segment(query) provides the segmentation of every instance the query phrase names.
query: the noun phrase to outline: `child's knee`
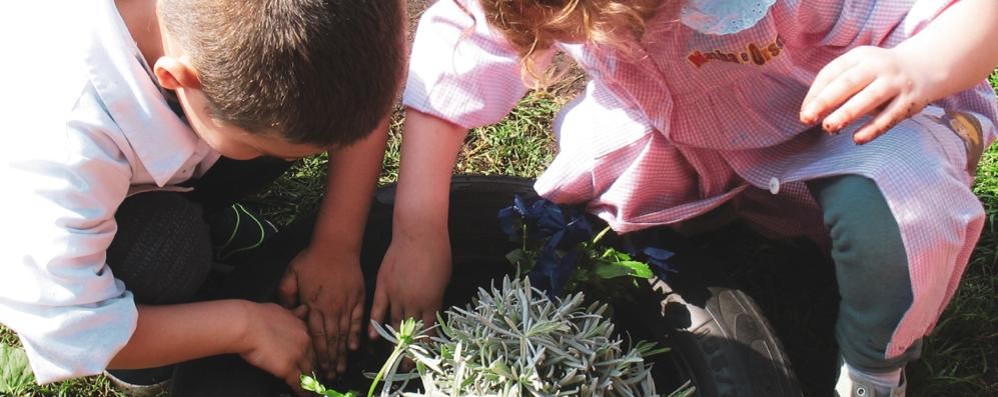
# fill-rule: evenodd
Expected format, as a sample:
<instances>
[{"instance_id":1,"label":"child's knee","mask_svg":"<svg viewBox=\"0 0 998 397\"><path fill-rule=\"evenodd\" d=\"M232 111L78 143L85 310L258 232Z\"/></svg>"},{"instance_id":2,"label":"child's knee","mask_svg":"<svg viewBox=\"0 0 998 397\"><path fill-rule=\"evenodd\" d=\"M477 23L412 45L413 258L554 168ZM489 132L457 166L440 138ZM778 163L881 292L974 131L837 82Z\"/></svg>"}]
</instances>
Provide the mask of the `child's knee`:
<instances>
[{"instance_id":1,"label":"child's knee","mask_svg":"<svg viewBox=\"0 0 998 397\"><path fill-rule=\"evenodd\" d=\"M119 228L107 252L107 261L117 279L121 279L139 303L154 304L178 303L191 300L206 278L211 267L212 259L209 230L203 218L200 206L192 202L179 193L171 192L149 192L130 197L123 202L115 216Z\"/></svg>"},{"instance_id":2,"label":"child's knee","mask_svg":"<svg viewBox=\"0 0 998 397\"><path fill-rule=\"evenodd\" d=\"M862 268L857 270L869 275L886 274L902 271L907 275L907 258L899 227L882 193L873 181L865 177L854 175L844 175L813 181L808 183L823 211L823 219L831 235L833 247L833 257L837 262L847 266L856 265Z\"/></svg>"}]
</instances>

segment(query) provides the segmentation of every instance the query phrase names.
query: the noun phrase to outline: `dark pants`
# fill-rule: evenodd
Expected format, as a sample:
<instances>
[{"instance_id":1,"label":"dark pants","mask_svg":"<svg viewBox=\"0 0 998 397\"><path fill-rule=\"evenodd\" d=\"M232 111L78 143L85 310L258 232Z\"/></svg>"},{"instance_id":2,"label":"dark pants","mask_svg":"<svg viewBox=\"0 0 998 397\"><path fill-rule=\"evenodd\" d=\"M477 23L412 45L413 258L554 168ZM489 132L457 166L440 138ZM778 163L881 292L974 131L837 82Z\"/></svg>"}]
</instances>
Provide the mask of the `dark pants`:
<instances>
[{"instance_id":1,"label":"dark pants","mask_svg":"<svg viewBox=\"0 0 998 397\"><path fill-rule=\"evenodd\" d=\"M107 261L113 272L135 296L138 304L169 304L187 302L193 300L208 275L213 263L211 232L211 222L216 215L238 200L256 192L273 182L289 168L291 163L270 158L262 158L246 161L238 161L222 158L201 178L184 185L195 189L189 192L154 191L142 193L126 198L115 214L118 230L108 250Z\"/></svg>"},{"instance_id":2,"label":"dark pants","mask_svg":"<svg viewBox=\"0 0 998 397\"><path fill-rule=\"evenodd\" d=\"M142 193L126 198L115 214L118 230L107 252L107 262L115 277L122 280L135 297L136 303L152 305L174 304L214 298L237 298L261 300L266 298L276 286L280 272L276 270L264 280L236 285L229 284L214 290L205 290L205 284L214 265L211 236L211 224L216 215L238 200L256 192L273 182L289 168L291 163L272 158L238 161L222 158L202 177L184 184L195 189L190 192L155 191ZM128 371L112 371L116 376L130 383L151 384L170 377L173 371L173 366L155 369Z\"/></svg>"},{"instance_id":3,"label":"dark pants","mask_svg":"<svg viewBox=\"0 0 998 397\"><path fill-rule=\"evenodd\" d=\"M811 181L808 185L822 209L824 222L831 234L833 259L841 298L836 326L836 336L843 358L855 368L873 372L884 372L900 368L920 355L921 341L917 342L902 355L891 359L885 359L885 352L894 332L913 300L907 257L898 225L879 189L872 180L854 174Z\"/></svg>"}]
</instances>

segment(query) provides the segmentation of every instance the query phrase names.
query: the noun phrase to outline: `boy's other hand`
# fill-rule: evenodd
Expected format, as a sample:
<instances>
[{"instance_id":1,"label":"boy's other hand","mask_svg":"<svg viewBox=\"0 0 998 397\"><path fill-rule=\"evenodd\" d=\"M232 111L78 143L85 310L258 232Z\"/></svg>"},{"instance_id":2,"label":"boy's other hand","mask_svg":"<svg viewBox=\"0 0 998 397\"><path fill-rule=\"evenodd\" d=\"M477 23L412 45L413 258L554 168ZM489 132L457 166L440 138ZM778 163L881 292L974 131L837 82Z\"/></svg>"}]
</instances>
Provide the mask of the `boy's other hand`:
<instances>
[{"instance_id":1,"label":"boy's other hand","mask_svg":"<svg viewBox=\"0 0 998 397\"><path fill-rule=\"evenodd\" d=\"M385 314L390 313L390 322L396 328L403 319L412 318L422 321L425 327L431 327L436 321L436 315L441 306L444 292L451 276L451 254L449 237L446 230L434 231L421 230L419 234L410 234L396 230L390 246L387 251L378 274L377 283L371 314L371 321L383 324L386 320ZM369 326L369 338L377 339L378 335L373 326Z\"/></svg>"},{"instance_id":2,"label":"boy's other hand","mask_svg":"<svg viewBox=\"0 0 998 397\"><path fill-rule=\"evenodd\" d=\"M244 338L240 338L244 345L239 350L241 357L251 364L284 380L301 396L300 375L312 373L315 356L304 319L308 310L304 305L291 310L286 309L278 305L269 303L248 303L246 332Z\"/></svg>"},{"instance_id":3,"label":"boy's other hand","mask_svg":"<svg viewBox=\"0 0 998 397\"><path fill-rule=\"evenodd\" d=\"M857 144L865 144L885 133L902 121L921 111L932 100L929 92L931 77L916 58L901 50L866 46L856 48L837 58L824 67L818 74L803 102L800 116L801 122L812 126L821 120L824 131L836 133L865 115L872 115L872 119L854 133L853 138Z\"/></svg>"},{"instance_id":4,"label":"boy's other hand","mask_svg":"<svg viewBox=\"0 0 998 397\"><path fill-rule=\"evenodd\" d=\"M279 289L279 301L288 308L302 303L309 308L306 320L318 361L318 366L327 378L335 378L337 374L345 371L347 367L347 349L356 350L359 344L359 337L362 327L365 294L358 254L342 253L327 245L320 250L310 246L297 255L292 261Z\"/></svg>"}]
</instances>

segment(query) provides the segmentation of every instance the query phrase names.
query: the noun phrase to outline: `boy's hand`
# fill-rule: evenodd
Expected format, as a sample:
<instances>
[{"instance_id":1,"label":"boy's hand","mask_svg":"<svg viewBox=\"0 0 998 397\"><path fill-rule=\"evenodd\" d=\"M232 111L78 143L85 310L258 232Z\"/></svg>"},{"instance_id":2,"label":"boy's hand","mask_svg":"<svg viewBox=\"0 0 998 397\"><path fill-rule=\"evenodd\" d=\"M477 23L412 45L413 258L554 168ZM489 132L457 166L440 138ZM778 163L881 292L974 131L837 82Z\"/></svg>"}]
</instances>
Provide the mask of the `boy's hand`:
<instances>
[{"instance_id":1,"label":"boy's hand","mask_svg":"<svg viewBox=\"0 0 998 397\"><path fill-rule=\"evenodd\" d=\"M333 378L347 369L347 349L356 350L359 344L359 336L362 327L364 304L364 283L357 254L343 253L333 250L320 251L310 247L299 253L291 263L279 289L279 301L287 307L303 304L308 307L307 323L317 357L319 366L327 378Z\"/></svg>"},{"instance_id":2,"label":"boy's hand","mask_svg":"<svg viewBox=\"0 0 998 397\"><path fill-rule=\"evenodd\" d=\"M449 237L446 230L416 235L403 233L394 233L391 244L387 251L378 274L377 283L371 314L371 320L378 323L385 323L385 313L390 313L390 322L395 325L408 318L421 319L427 328L436 323L436 313L441 307L443 295L451 274L451 254ZM379 337L374 328L369 326L369 336L372 340Z\"/></svg>"},{"instance_id":3,"label":"boy's hand","mask_svg":"<svg viewBox=\"0 0 998 397\"><path fill-rule=\"evenodd\" d=\"M239 350L242 359L284 380L301 395L299 375L312 373L315 356L304 319L307 311L306 306L300 306L291 311L275 304L255 303L248 303L247 327L245 337L241 339L244 345Z\"/></svg>"},{"instance_id":4,"label":"boy's hand","mask_svg":"<svg viewBox=\"0 0 998 397\"><path fill-rule=\"evenodd\" d=\"M902 121L919 112L931 101L931 74L923 68L917 58L901 50L866 46L855 48L826 65L818 74L802 105L800 121L811 126L822 120L823 129L830 133L836 133L865 115L870 114L873 118L854 133L853 138L857 144L865 144L885 133Z\"/></svg>"}]
</instances>

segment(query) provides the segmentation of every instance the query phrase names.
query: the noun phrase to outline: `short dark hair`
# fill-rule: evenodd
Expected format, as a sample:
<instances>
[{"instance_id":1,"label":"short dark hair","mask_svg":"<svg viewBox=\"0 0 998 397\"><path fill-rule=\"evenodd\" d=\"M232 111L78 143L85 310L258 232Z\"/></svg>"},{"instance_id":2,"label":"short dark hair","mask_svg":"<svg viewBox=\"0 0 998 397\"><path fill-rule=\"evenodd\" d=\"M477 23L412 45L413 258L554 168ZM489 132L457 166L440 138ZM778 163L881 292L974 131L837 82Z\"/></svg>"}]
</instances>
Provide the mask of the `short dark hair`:
<instances>
[{"instance_id":1,"label":"short dark hair","mask_svg":"<svg viewBox=\"0 0 998 397\"><path fill-rule=\"evenodd\" d=\"M323 146L348 145L368 135L390 111L396 100L405 65L404 10L399 0L163 0L158 10L166 29L190 55L192 64L196 68L213 117L231 123L252 133L276 133L289 142Z\"/></svg>"}]
</instances>

